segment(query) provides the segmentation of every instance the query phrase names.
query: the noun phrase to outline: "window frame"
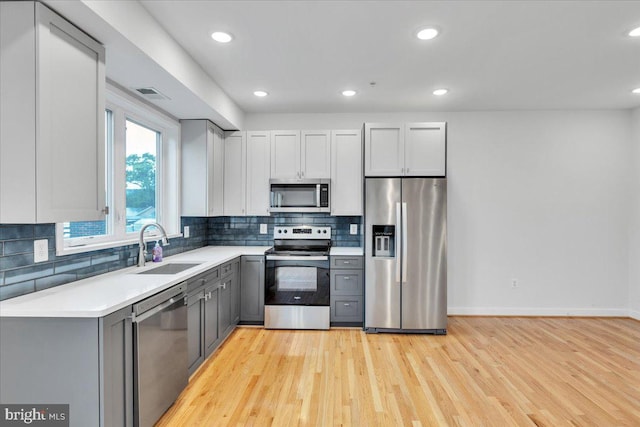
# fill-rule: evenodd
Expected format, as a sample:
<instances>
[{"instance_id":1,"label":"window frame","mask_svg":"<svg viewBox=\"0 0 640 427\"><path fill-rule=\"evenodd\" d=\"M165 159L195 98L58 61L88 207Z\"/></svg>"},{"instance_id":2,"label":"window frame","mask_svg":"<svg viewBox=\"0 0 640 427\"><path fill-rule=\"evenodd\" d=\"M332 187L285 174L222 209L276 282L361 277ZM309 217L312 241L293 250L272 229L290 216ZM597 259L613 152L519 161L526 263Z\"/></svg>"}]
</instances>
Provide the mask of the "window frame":
<instances>
[{"instance_id":1,"label":"window frame","mask_svg":"<svg viewBox=\"0 0 640 427\"><path fill-rule=\"evenodd\" d=\"M56 223L56 255L60 256L128 245L138 242L139 233L126 231L126 121L131 121L160 133L157 145L156 168L156 221L163 225L169 237L181 237L179 204L180 196L180 125L179 121L112 85L107 84L105 110L111 111L113 126L112 130L113 144L107 143L106 177L109 210L109 214L104 217L108 220L107 230L111 230L111 234L96 236L77 237L72 239L64 239L64 223ZM145 241L160 236L159 231L152 227L145 232Z\"/></svg>"}]
</instances>

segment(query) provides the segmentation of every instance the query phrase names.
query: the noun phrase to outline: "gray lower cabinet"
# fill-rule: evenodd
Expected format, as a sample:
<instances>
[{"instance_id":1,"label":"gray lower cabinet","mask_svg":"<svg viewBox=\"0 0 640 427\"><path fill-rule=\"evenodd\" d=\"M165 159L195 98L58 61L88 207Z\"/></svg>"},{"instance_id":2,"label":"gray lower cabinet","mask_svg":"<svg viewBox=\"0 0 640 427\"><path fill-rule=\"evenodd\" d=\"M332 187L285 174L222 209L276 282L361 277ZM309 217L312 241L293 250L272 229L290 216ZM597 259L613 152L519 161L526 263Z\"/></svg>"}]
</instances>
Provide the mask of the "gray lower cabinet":
<instances>
[{"instance_id":1,"label":"gray lower cabinet","mask_svg":"<svg viewBox=\"0 0 640 427\"><path fill-rule=\"evenodd\" d=\"M330 279L331 287L330 292L331 310L330 321L336 325L344 324L358 326L363 325L363 280L364 276L362 268L362 257L355 256L332 256L331 263Z\"/></svg>"},{"instance_id":2,"label":"gray lower cabinet","mask_svg":"<svg viewBox=\"0 0 640 427\"><path fill-rule=\"evenodd\" d=\"M209 356L217 348L220 343L221 336L219 333L219 320L220 296L219 292L220 286L220 282L216 282L211 286L205 288L204 311L203 325L204 343L204 348L205 358Z\"/></svg>"},{"instance_id":3,"label":"gray lower cabinet","mask_svg":"<svg viewBox=\"0 0 640 427\"><path fill-rule=\"evenodd\" d=\"M250 324L264 324L264 296L265 274L265 257L261 255L257 256L241 256L241 274L240 297L240 322Z\"/></svg>"},{"instance_id":4,"label":"gray lower cabinet","mask_svg":"<svg viewBox=\"0 0 640 427\"><path fill-rule=\"evenodd\" d=\"M231 295L231 322L234 326L238 324L240 319L241 285L242 281L241 268L241 258L238 258L233 261L233 275L230 281Z\"/></svg>"},{"instance_id":5,"label":"gray lower cabinet","mask_svg":"<svg viewBox=\"0 0 640 427\"><path fill-rule=\"evenodd\" d=\"M133 348L131 319L132 307L129 306L102 318L0 318L0 346L2 353L0 360L0 394L3 404L15 403L20 404L31 403L70 404L69 423L70 427L113 426L133 426Z\"/></svg>"},{"instance_id":6,"label":"gray lower cabinet","mask_svg":"<svg viewBox=\"0 0 640 427\"><path fill-rule=\"evenodd\" d=\"M133 426L133 347L131 306L115 312L100 319L99 326L99 333L102 337L101 360L102 365L101 376L102 389L104 394L101 426Z\"/></svg>"},{"instance_id":7,"label":"gray lower cabinet","mask_svg":"<svg viewBox=\"0 0 640 427\"><path fill-rule=\"evenodd\" d=\"M203 323L204 319L204 301L205 295L204 286L188 294L187 300L188 336L188 367L190 376L205 359L204 346L204 327Z\"/></svg>"},{"instance_id":8,"label":"gray lower cabinet","mask_svg":"<svg viewBox=\"0 0 640 427\"><path fill-rule=\"evenodd\" d=\"M236 326L239 315L239 287L238 282L240 259L239 258L214 268L193 278L188 281L188 343L189 375L193 374L197 369L220 345Z\"/></svg>"}]
</instances>

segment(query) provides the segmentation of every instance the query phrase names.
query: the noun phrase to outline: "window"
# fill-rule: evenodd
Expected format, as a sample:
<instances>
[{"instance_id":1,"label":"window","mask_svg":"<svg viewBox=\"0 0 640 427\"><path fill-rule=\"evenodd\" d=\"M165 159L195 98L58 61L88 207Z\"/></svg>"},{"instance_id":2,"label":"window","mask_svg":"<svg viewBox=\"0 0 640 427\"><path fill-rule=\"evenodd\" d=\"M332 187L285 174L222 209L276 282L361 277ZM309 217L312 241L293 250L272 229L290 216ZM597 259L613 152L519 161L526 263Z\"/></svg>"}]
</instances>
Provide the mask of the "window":
<instances>
[{"instance_id":1,"label":"window","mask_svg":"<svg viewBox=\"0 0 640 427\"><path fill-rule=\"evenodd\" d=\"M147 223L157 222L162 224L169 235L177 235L179 231L178 191L179 181L178 153L179 149L179 122L146 105L119 89L107 85L107 107L105 113L105 126L107 205L110 209L104 220L70 222L57 224L56 250L58 255L82 252L124 245L137 242L139 230ZM152 235L158 231L151 227L145 234Z\"/></svg>"},{"instance_id":2,"label":"window","mask_svg":"<svg viewBox=\"0 0 640 427\"><path fill-rule=\"evenodd\" d=\"M126 119L126 166L125 170L126 174L126 232L137 232L147 223L157 222L156 205L157 170L156 165L158 146L161 140L161 133Z\"/></svg>"}]
</instances>

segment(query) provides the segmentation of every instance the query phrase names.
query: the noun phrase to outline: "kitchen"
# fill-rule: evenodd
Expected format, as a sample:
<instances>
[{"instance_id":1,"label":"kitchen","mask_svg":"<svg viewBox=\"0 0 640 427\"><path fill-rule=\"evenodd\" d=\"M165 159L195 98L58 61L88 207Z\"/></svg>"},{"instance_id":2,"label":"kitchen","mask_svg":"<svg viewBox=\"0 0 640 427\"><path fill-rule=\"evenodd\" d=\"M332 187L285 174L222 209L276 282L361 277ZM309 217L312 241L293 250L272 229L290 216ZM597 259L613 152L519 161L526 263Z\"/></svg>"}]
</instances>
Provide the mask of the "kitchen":
<instances>
[{"instance_id":1,"label":"kitchen","mask_svg":"<svg viewBox=\"0 0 640 427\"><path fill-rule=\"evenodd\" d=\"M206 5L214 10L204 13L186 2L179 15L171 2L85 3L54 1L45 3L106 46L106 71L116 97L129 99L132 88L152 86L171 100L157 101L169 130L176 119L210 119L214 131L241 129L257 141L262 135L284 129L301 133L308 130L363 130L363 123L447 123L448 241L448 314L458 321L460 315L527 316L580 316L640 318L639 233L639 97L630 91L640 85L633 73L638 68L638 41L625 33L639 26L637 2L592 3L588 6L559 2L557 6L482 2L447 7L436 2L413 13L406 2L400 12L416 17L393 26L415 56L401 60L389 52L390 63L375 73L345 71L342 86L324 90L331 107L307 105L307 88L301 84L284 104L287 82L279 74L280 45L293 49L294 40L282 40L249 56L248 34L261 34L271 27L291 27L302 34L312 13L330 29L340 26L342 13L354 27L386 28L384 17L393 12L383 3L341 2L338 11L311 5L256 4L253 12L225 3ZM316 225L332 227L333 247L363 247L363 208L331 203L349 210L348 215L308 214L247 215L249 187L238 187L248 193L223 192L222 213L190 215L177 213L182 203L166 203L175 210L164 215L178 225L168 232L171 244L164 248L167 263L184 251L221 245L272 246L274 226ZM18 226L15 221L2 221L1 294L11 296L66 284L135 264L138 238L119 248L57 256L56 225L36 219ZM168 33L174 22L185 22L187 27L216 16L215 26L224 24L238 38L225 46L179 39L191 32ZM264 80L247 81L242 88L210 78L203 69L208 61L230 63L249 70L257 66L243 63L249 57L270 66L259 68ZM394 75L409 79L400 63L427 69L419 58L444 60L432 67L435 78L422 77L423 93L399 91ZM578 36L546 40L541 51L549 54L533 62L534 41L543 38L532 29L516 28L517 24L544 23L543 29L560 38L563 19L574 24ZM222 183L248 181L247 175L259 170L257 161L266 157L255 156L252 168L239 161ZM442 34L428 44L412 39L415 26L440 23ZM373 32L374 42L361 42L362 56L374 57L370 45L397 47L399 35L387 42ZM33 241L47 239L48 262L34 263ZM0 186L16 180L7 174L9 160L4 144L1 149ZM480 31L484 21L500 26L496 33L519 36L496 41L495 34ZM402 99L401 104L373 107L375 98ZM344 99L339 91L357 82L357 95ZM440 84L449 86L450 94L436 98L430 94ZM484 49L464 49L470 33ZM254 100L253 91L262 88L271 94ZM345 68L360 61L337 56ZM552 7L559 20L548 19L545 7ZM522 92L519 103L503 96ZM256 191L257 196L269 202L269 191ZM486 92L473 92L484 80ZM452 66L451 51L461 59ZM174 188L184 202L187 192ZM338 71L324 70L327 80ZM342 42L331 37L331 49ZM473 69L475 73L459 75L463 69ZM33 178L19 180L26 188ZM506 14L499 22L491 14ZM362 22L365 16L378 25ZM329 52L314 52L325 59ZM235 42L242 52L232 51ZM299 61L291 59L292 70Z\"/></svg>"}]
</instances>

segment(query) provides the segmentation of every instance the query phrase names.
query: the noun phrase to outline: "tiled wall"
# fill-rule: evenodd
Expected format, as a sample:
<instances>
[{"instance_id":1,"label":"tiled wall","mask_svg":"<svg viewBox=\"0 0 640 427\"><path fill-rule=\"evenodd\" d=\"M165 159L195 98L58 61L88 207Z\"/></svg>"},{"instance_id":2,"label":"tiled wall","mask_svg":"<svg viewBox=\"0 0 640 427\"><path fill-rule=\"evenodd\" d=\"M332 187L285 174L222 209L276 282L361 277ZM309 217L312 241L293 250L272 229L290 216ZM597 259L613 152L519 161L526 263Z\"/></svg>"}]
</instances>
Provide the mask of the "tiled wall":
<instances>
[{"instance_id":1,"label":"tiled wall","mask_svg":"<svg viewBox=\"0 0 640 427\"><path fill-rule=\"evenodd\" d=\"M332 246L339 246L356 247L361 246L361 235L362 217L358 216L352 217L345 217L341 216L335 217L325 214L280 213L262 217L223 217L209 218L209 245L248 245L273 246L273 227L283 225L291 226L298 225L332 226ZM350 224L358 224L358 234L352 236L349 232ZM268 228L267 234L259 234L260 224L267 224Z\"/></svg>"},{"instance_id":2,"label":"tiled wall","mask_svg":"<svg viewBox=\"0 0 640 427\"><path fill-rule=\"evenodd\" d=\"M6 299L135 265L137 261L138 244L71 255L55 256L55 224L22 225L0 224L0 300ZM356 247L361 245L361 235L349 235L349 224L358 224L359 234L361 230L362 217L332 217L327 214L291 214L277 214L267 217L220 217L214 218L182 217L182 226L190 226L190 239L176 238L170 239L170 245L163 248L164 257L209 245L246 245L273 246L273 225L311 225L332 227L332 246L347 246ZM38 264L33 262L33 241L40 239L49 239L49 260ZM268 234L259 234L259 226L265 222L268 226ZM149 254L155 242L148 242Z\"/></svg>"},{"instance_id":3,"label":"tiled wall","mask_svg":"<svg viewBox=\"0 0 640 427\"><path fill-rule=\"evenodd\" d=\"M55 256L55 224L21 225L0 224L0 300L13 297L135 265L137 261L138 251L138 244L71 255ZM178 238L170 239L170 245L163 248L163 255L168 256L207 245L208 218L182 218L182 225L190 226L190 239ZM33 264L33 240L49 239L49 261ZM149 254L155 242L148 242Z\"/></svg>"}]
</instances>

